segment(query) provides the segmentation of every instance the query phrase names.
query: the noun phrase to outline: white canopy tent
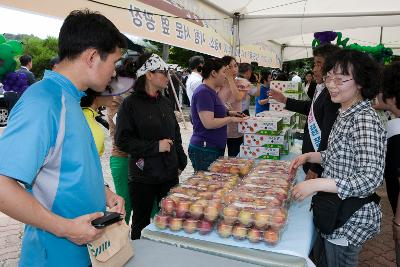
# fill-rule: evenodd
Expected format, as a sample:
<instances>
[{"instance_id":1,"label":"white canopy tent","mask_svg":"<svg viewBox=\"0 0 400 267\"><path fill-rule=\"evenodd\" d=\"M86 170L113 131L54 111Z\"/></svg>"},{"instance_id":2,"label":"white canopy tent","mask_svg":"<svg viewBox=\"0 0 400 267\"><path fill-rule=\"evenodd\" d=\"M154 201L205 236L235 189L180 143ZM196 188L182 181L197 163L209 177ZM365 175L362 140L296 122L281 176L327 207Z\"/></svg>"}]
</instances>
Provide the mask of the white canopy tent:
<instances>
[{"instance_id":1,"label":"white canopy tent","mask_svg":"<svg viewBox=\"0 0 400 267\"><path fill-rule=\"evenodd\" d=\"M237 12L239 13L239 39L241 45L263 43L272 48L280 57L284 61L298 59L312 56L311 46L314 32L325 31L338 31L343 33L343 38L350 37L348 44L356 43L366 46L375 46L381 42L385 47L392 48L396 55L400 55L400 0L383 0L379 1L369 0L360 1L356 0L265 0L230 0L228 5L226 0L202 0L208 4L230 16Z\"/></svg>"}]
</instances>

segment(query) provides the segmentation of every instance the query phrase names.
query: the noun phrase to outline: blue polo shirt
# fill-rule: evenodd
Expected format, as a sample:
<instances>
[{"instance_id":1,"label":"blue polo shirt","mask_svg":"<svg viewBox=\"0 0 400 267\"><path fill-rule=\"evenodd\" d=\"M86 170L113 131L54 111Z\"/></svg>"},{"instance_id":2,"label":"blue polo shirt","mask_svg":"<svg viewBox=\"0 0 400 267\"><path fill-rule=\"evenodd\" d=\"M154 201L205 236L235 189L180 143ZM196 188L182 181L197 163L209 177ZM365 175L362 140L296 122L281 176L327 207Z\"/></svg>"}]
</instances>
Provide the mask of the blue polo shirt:
<instances>
[{"instance_id":1,"label":"blue polo shirt","mask_svg":"<svg viewBox=\"0 0 400 267\"><path fill-rule=\"evenodd\" d=\"M105 210L105 192L101 166L97 150L90 129L82 112L79 102L83 94L67 78L56 72L46 71L43 79L29 87L13 108L10 115L8 125L0 139L0 174L10 177L23 183L28 191L45 207L54 213L66 218L74 218L86 214ZM88 266L90 261L86 246L78 246L64 238L60 238L50 233L26 224L23 240L20 262L20 266Z\"/></svg>"}]
</instances>

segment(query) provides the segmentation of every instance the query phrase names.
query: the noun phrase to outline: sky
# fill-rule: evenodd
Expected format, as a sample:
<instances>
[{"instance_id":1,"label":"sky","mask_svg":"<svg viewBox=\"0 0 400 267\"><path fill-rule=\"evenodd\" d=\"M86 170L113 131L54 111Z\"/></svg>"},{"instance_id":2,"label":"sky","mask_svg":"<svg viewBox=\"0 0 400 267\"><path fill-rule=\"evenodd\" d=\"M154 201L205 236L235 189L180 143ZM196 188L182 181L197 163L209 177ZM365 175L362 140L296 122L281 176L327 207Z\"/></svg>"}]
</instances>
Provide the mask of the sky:
<instances>
[{"instance_id":1,"label":"sky","mask_svg":"<svg viewBox=\"0 0 400 267\"><path fill-rule=\"evenodd\" d=\"M43 39L49 36L57 37L63 21L59 19L53 18L25 12L15 10L6 8L0 7L0 34L6 33L19 34L32 34L38 37Z\"/></svg>"}]
</instances>

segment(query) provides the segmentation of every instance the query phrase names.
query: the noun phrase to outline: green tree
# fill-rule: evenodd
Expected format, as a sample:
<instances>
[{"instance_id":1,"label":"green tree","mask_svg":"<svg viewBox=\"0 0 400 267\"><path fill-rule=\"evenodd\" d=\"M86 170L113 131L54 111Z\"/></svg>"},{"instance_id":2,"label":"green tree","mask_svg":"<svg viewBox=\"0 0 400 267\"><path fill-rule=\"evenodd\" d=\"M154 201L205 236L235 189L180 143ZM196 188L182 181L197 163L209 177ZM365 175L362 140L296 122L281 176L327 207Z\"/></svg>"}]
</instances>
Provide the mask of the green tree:
<instances>
[{"instance_id":1,"label":"green tree","mask_svg":"<svg viewBox=\"0 0 400 267\"><path fill-rule=\"evenodd\" d=\"M22 40L24 44L24 54L28 54L32 56L33 60L33 66L32 71L38 79L42 79L45 69L50 69L50 65L49 63L51 58L57 56L58 52L58 38L48 37L43 40L37 37L28 36L23 38Z\"/></svg>"}]
</instances>

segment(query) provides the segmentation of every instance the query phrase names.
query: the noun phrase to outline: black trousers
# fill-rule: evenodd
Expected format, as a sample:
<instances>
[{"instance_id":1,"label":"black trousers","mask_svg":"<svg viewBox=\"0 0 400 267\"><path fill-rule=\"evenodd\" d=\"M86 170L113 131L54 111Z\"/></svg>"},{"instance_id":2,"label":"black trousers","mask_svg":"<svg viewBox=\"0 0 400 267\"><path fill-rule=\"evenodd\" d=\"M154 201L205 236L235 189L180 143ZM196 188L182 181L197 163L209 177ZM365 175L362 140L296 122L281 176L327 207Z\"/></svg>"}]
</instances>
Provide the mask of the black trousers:
<instances>
[{"instance_id":1,"label":"black trousers","mask_svg":"<svg viewBox=\"0 0 400 267\"><path fill-rule=\"evenodd\" d=\"M228 138L227 141L228 152L228 156L232 157L236 157L239 153L240 151L240 145L243 144L243 135L242 137L236 138Z\"/></svg>"},{"instance_id":2,"label":"black trousers","mask_svg":"<svg viewBox=\"0 0 400 267\"><path fill-rule=\"evenodd\" d=\"M141 235L141 231L148 225L150 224L150 220L153 204L155 199L159 203L162 198L166 196L170 189L179 183L179 179L177 178L162 184L147 184L134 182L130 181L128 185L129 189L130 196L132 208L131 240L139 239Z\"/></svg>"}]
</instances>

